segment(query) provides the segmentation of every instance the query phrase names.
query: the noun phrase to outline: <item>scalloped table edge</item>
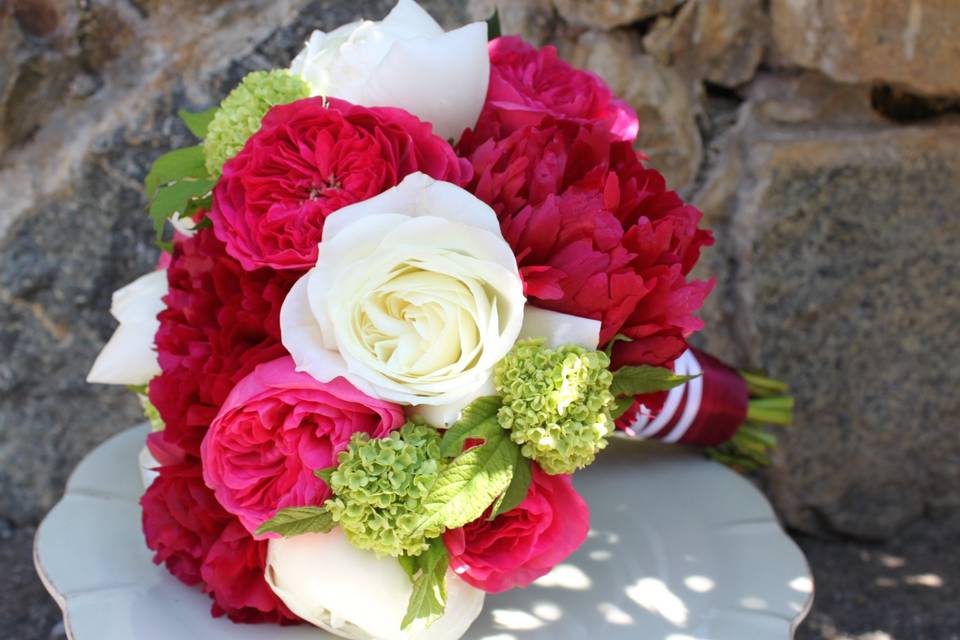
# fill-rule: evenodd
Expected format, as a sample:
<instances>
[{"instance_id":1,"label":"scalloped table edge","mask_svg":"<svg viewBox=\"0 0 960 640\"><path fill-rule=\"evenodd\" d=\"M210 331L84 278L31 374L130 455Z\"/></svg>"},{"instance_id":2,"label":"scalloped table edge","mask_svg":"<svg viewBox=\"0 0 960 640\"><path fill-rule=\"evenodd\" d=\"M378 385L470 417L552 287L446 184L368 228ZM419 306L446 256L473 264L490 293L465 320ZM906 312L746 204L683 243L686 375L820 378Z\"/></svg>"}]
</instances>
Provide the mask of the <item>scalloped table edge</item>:
<instances>
[{"instance_id":1,"label":"scalloped table edge","mask_svg":"<svg viewBox=\"0 0 960 640\"><path fill-rule=\"evenodd\" d=\"M33 543L33 560L38 575L45 588L61 610L66 634L72 640L76 638L71 623L70 602L71 598L101 590L118 589L123 587L117 586L85 590L65 596L56 585L55 581L41 559L39 548L48 523L67 498L78 496L138 503L142 490L138 487L135 494L119 491L115 493L76 487L83 474L89 473L88 462L94 452L113 447L119 448L125 439L136 439L139 443L149 431L149 425L143 423L117 433L100 444L84 457L70 475L62 497L47 514L37 529ZM789 625L789 639L793 638L799 626L811 611L814 601L813 576L806 558L796 544L783 529L764 495L751 482L741 478L742 482L764 502L770 511L770 518L727 524L773 524L779 529L795 556L793 560L802 565L805 578L809 580L809 590L804 601L791 620L774 613L768 614ZM677 446L643 441L643 447L660 451L657 455L676 456ZM622 442L637 442L628 438L616 438ZM681 634L676 638L689 638Z\"/></svg>"}]
</instances>

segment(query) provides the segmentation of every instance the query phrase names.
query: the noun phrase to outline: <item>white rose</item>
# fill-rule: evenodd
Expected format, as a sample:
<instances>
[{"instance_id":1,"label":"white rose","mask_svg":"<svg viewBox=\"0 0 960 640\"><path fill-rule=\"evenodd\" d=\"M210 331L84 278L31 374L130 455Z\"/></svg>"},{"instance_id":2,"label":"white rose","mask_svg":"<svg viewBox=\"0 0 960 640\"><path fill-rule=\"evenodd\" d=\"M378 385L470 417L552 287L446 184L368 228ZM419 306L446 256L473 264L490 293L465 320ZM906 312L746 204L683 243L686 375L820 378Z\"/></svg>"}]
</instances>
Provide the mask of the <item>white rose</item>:
<instances>
[{"instance_id":1,"label":"white rose","mask_svg":"<svg viewBox=\"0 0 960 640\"><path fill-rule=\"evenodd\" d=\"M464 130L475 125L485 99L489 78L486 22L476 22L447 33L413 0L400 0L394 9L381 22L359 21L342 26L328 33L314 31L305 47L292 63L291 72L304 78L311 87L312 94L340 98L358 105L399 107L432 124L436 134L446 139L458 139Z\"/></svg>"},{"instance_id":2,"label":"white rose","mask_svg":"<svg viewBox=\"0 0 960 640\"><path fill-rule=\"evenodd\" d=\"M502 237L495 213L485 204L458 186L417 173L407 176L401 184L371 199L340 209L326 219L317 265L296 283L283 304L280 316L282 341L299 368L321 381L328 381L346 367L348 379L357 387L376 397L411 405L443 405L456 402L488 382L494 365L513 347L522 326L525 297L513 252Z\"/></svg>"},{"instance_id":3,"label":"white rose","mask_svg":"<svg viewBox=\"0 0 960 640\"><path fill-rule=\"evenodd\" d=\"M371 551L358 549L350 544L338 527L329 533L306 534L294 537L273 539L269 541L265 577L270 587L289 609L304 620L339 636L356 640L410 640L455 640L463 635L481 612L485 593L468 585L449 570L446 577L447 603L443 616L425 629L422 622L415 623L405 631L400 630L412 589L409 579L395 558L378 556Z\"/></svg>"},{"instance_id":4,"label":"white rose","mask_svg":"<svg viewBox=\"0 0 960 640\"><path fill-rule=\"evenodd\" d=\"M120 324L95 361L87 377L87 382L103 384L144 385L161 372L154 349L154 338L159 326L158 313L164 309L163 297L167 294L167 275L165 270L158 270L145 275L115 292L112 299L111 313Z\"/></svg>"}]
</instances>

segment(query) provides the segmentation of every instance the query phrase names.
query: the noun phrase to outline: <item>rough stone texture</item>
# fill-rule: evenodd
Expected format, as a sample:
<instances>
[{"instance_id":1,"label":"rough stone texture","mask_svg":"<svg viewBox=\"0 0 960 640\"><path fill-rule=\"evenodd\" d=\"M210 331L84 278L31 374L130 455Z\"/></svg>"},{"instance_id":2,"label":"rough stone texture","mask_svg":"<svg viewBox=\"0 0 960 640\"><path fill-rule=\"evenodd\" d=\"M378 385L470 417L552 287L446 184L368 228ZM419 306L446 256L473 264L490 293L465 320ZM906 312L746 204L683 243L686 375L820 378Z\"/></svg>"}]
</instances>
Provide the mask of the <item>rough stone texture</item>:
<instances>
[{"instance_id":1,"label":"rough stone texture","mask_svg":"<svg viewBox=\"0 0 960 640\"><path fill-rule=\"evenodd\" d=\"M497 3L505 32L556 45L563 55L603 76L638 109L643 126L639 145L683 193L692 194L719 236L700 271L717 274L718 286L705 311L704 344L738 365L762 366L791 383L798 397L797 426L783 433L775 468L760 478L788 526L835 539L801 538L819 583L818 601L801 639L956 639L956 594L960 570L952 560L960 536L960 403L957 388L960 213L960 89L957 5L949 0L906 2L763 0L430 0L424 4L447 28L488 16ZM151 268L155 261L140 183L152 159L189 139L174 112L213 105L248 71L286 64L311 30L387 13L392 0L85 0L9 0L0 5L0 559L11 577L0 595L0 628L19 639L63 638L55 606L33 575L29 553L33 527L58 496L68 472L91 446L140 417L136 401L121 389L87 386L82 378L114 326L107 313L111 291ZM882 553L907 559L902 567L886 566Z\"/></svg>"},{"instance_id":2,"label":"rough stone texture","mask_svg":"<svg viewBox=\"0 0 960 640\"><path fill-rule=\"evenodd\" d=\"M628 25L672 10L683 2L682 0L553 0L560 15L568 22L575 25L608 29Z\"/></svg>"},{"instance_id":3,"label":"rough stone texture","mask_svg":"<svg viewBox=\"0 0 960 640\"><path fill-rule=\"evenodd\" d=\"M749 81L758 67L764 51L767 19L760 0L692 0L683 5L675 17L659 17L643 40L645 48L662 64L672 66L689 77L705 80L726 87L734 87Z\"/></svg>"},{"instance_id":4,"label":"rough stone texture","mask_svg":"<svg viewBox=\"0 0 960 640\"><path fill-rule=\"evenodd\" d=\"M827 2L816 0L773 0L771 8L773 40L778 54L788 64L818 69L836 79L848 82L865 82L880 81L903 84L917 92L928 94L960 94L960 37L960 5L954 0L834 0Z\"/></svg>"},{"instance_id":5,"label":"rough stone texture","mask_svg":"<svg viewBox=\"0 0 960 640\"><path fill-rule=\"evenodd\" d=\"M636 147L649 156L651 163L664 173L671 185L681 188L691 183L697 172L702 159L702 144L695 117L699 109L700 85L672 68L663 65L651 56L643 53L640 37L631 31L618 30L613 32L587 31L579 35L572 44L561 49L561 53L576 66L592 71L606 80L615 94L627 100L637 112L640 122L640 131Z\"/></svg>"},{"instance_id":6,"label":"rough stone texture","mask_svg":"<svg viewBox=\"0 0 960 640\"><path fill-rule=\"evenodd\" d=\"M762 120L763 105L746 104L714 174L697 199L721 237L707 264L718 279L718 288L706 310L705 346L736 362L768 368L775 377L790 381L797 398L796 426L783 433L779 460L768 474L772 496L790 525L810 532L826 529L862 539L884 539L940 503L960 504L955 487L960 486L960 439L955 437L960 397L944 390L960 385L960 372L950 354L960 353L956 319L960 311L960 219L960 192L954 184L960 168L960 121L924 126L820 124L816 130Z\"/></svg>"}]
</instances>

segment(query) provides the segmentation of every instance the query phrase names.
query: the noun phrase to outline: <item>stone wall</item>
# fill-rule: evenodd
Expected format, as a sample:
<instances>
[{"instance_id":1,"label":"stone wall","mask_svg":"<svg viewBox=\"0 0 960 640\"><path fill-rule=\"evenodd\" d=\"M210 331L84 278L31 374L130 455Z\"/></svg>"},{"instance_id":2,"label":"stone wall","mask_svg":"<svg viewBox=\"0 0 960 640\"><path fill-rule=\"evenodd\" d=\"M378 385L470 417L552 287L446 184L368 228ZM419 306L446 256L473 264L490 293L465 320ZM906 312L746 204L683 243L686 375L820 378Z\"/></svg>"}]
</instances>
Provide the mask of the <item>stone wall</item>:
<instances>
[{"instance_id":1,"label":"stone wall","mask_svg":"<svg viewBox=\"0 0 960 640\"><path fill-rule=\"evenodd\" d=\"M834 0L512 0L500 2L504 31L558 46L563 56L600 74L639 111L642 129L639 145L677 188L701 207L720 240L704 261L702 272L717 277L718 286L702 315L709 324L699 341L719 356L790 381L798 398L797 425L784 434L775 466L761 478L789 526L879 540L926 513L960 506L960 366L960 116L960 6L953 0ZM279 0L6 0L0 7L0 525L28 530L55 501L72 466L92 445L139 418L138 405L122 390L84 385L84 374L114 326L107 313L111 291L151 268L156 258L139 185L153 157L188 140L174 111L214 105L247 71L286 64L311 30L386 12L391 2ZM447 27L489 15L493 0L424 3Z\"/></svg>"}]
</instances>

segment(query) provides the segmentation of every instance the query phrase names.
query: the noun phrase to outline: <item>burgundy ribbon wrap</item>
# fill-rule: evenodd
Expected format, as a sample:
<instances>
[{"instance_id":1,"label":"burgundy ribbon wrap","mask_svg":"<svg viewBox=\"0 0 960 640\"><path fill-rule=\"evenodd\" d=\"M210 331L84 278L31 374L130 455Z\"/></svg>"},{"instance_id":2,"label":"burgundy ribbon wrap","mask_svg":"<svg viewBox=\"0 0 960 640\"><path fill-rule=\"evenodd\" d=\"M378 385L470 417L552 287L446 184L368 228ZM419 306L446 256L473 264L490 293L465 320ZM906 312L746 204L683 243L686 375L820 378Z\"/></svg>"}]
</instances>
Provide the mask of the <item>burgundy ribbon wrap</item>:
<instances>
[{"instance_id":1,"label":"burgundy ribbon wrap","mask_svg":"<svg viewBox=\"0 0 960 640\"><path fill-rule=\"evenodd\" d=\"M676 374L700 375L692 380L669 391L637 397L633 407L617 422L631 436L706 447L717 445L730 440L746 419L749 399L747 383L738 372L716 358L696 349L690 349L682 354L675 362L673 367Z\"/></svg>"}]
</instances>

